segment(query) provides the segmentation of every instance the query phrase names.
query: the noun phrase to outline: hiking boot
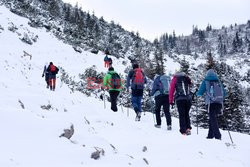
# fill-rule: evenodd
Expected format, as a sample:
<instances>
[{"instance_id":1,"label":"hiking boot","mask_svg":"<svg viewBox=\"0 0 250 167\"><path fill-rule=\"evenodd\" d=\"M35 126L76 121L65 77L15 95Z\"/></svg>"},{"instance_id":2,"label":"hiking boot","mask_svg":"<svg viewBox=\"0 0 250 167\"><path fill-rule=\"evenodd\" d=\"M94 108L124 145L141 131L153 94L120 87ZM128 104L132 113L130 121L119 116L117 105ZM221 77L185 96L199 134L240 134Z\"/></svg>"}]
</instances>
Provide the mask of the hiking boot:
<instances>
[{"instance_id":1,"label":"hiking boot","mask_svg":"<svg viewBox=\"0 0 250 167\"><path fill-rule=\"evenodd\" d=\"M191 129L187 129L186 131L186 135L191 135Z\"/></svg>"},{"instance_id":2,"label":"hiking boot","mask_svg":"<svg viewBox=\"0 0 250 167\"><path fill-rule=\"evenodd\" d=\"M161 128L161 125L154 124L156 125L153 125L157 128Z\"/></svg>"},{"instance_id":3,"label":"hiking boot","mask_svg":"<svg viewBox=\"0 0 250 167\"><path fill-rule=\"evenodd\" d=\"M49 87L49 85L47 85L47 90Z\"/></svg>"},{"instance_id":4,"label":"hiking boot","mask_svg":"<svg viewBox=\"0 0 250 167\"><path fill-rule=\"evenodd\" d=\"M140 120L141 117L141 112L138 112L137 115Z\"/></svg>"},{"instance_id":5,"label":"hiking boot","mask_svg":"<svg viewBox=\"0 0 250 167\"><path fill-rule=\"evenodd\" d=\"M136 112L136 116L135 121L140 121L141 115L141 113L140 112Z\"/></svg>"},{"instance_id":6,"label":"hiking boot","mask_svg":"<svg viewBox=\"0 0 250 167\"><path fill-rule=\"evenodd\" d=\"M172 129L171 125L168 125L167 128L167 130L172 130Z\"/></svg>"},{"instance_id":7,"label":"hiking boot","mask_svg":"<svg viewBox=\"0 0 250 167\"><path fill-rule=\"evenodd\" d=\"M137 116L136 115L135 121L140 121L140 118Z\"/></svg>"}]
</instances>

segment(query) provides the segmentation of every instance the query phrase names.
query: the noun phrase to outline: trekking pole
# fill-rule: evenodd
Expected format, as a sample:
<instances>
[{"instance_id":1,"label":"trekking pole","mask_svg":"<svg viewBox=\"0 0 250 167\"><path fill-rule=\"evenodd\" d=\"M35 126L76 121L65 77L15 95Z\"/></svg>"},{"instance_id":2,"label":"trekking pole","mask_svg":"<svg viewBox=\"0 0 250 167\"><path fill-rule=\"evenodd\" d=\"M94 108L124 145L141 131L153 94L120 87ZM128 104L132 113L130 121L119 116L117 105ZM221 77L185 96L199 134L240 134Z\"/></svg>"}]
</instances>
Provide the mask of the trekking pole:
<instances>
[{"instance_id":1,"label":"trekking pole","mask_svg":"<svg viewBox=\"0 0 250 167\"><path fill-rule=\"evenodd\" d=\"M118 99L120 102L121 109L124 114L123 108L122 105L123 107L122 101L122 97L120 93L118 97L120 97Z\"/></svg>"},{"instance_id":2,"label":"trekking pole","mask_svg":"<svg viewBox=\"0 0 250 167\"><path fill-rule=\"evenodd\" d=\"M197 130L197 136L198 134L198 130L199 126L198 119L198 96L196 94L198 90L197 88L193 94L193 97L191 98L196 99L196 116ZM195 97L197 98L194 98Z\"/></svg>"},{"instance_id":3,"label":"trekking pole","mask_svg":"<svg viewBox=\"0 0 250 167\"><path fill-rule=\"evenodd\" d=\"M104 109L106 109L105 98L105 92L104 90L103 95L104 107Z\"/></svg>"},{"instance_id":4,"label":"trekking pole","mask_svg":"<svg viewBox=\"0 0 250 167\"><path fill-rule=\"evenodd\" d=\"M128 97L128 102L127 113L127 117L129 117L129 102L130 102Z\"/></svg>"},{"instance_id":5,"label":"trekking pole","mask_svg":"<svg viewBox=\"0 0 250 167\"><path fill-rule=\"evenodd\" d=\"M234 145L231 134L228 128L228 133L231 141L233 146L233 143Z\"/></svg>"},{"instance_id":6,"label":"trekking pole","mask_svg":"<svg viewBox=\"0 0 250 167\"><path fill-rule=\"evenodd\" d=\"M224 121L228 132L232 145L234 144L231 134L229 130L228 125L225 120L225 116L223 116L223 119Z\"/></svg>"},{"instance_id":7,"label":"trekking pole","mask_svg":"<svg viewBox=\"0 0 250 167\"><path fill-rule=\"evenodd\" d=\"M151 109L151 111L153 116L154 126L156 123L154 113L153 102L152 98L150 96Z\"/></svg>"},{"instance_id":8,"label":"trekking pole","mask_svg":"<svg viewBox=\"0 0 250 167\"><path fill-rule=\"evenodd\" d=\"M196 96L196 116L197 130L197 136L198 134L198 127L199 129L198 123L199 125L198 120L198 96Z\"/></svg>"}]
</instances>

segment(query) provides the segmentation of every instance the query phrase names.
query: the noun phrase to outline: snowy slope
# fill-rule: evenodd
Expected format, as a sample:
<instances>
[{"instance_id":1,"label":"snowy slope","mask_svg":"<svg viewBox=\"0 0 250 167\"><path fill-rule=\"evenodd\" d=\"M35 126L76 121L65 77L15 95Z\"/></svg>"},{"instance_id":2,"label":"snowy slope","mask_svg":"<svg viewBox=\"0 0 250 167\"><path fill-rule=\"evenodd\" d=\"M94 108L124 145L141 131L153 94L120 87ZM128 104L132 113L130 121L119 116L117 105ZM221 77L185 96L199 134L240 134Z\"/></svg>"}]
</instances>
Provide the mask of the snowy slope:
<instances>
[{"instance_id":1,"label":"snowy slope","mask_svg":"<svg viewBox=\"0 0 250 167\"><path fill-rule=\"evenodd\" d=\"M92 97L87 97L77 92L72 93L58 78L56 91L52 92L46 89L44 80L41 76L44 62L52 61L57 65L62 67L73 76L77 76L87 68L96 65L98 71L106 71L103 66L103 53L96 55L88 52L78 53L73 50L71 46L65 44L54 37L43 29L35 29L28 26L28 20L15 15L0 5L0 25L5 30L0 30L0 98L0 126L2 130L0 137L0 167L14 166L31 167L54 167L85 166L92 167L102 166L112 167L133 166L137 167L146 166L158 167L163 166L174 166L178 167L189 166L196 166L245 167L250 167L249 155L250 151L249 141L250 136L231 132L236 147L226 146L225 143L231 143L227 131L222 131L222 141L205 139L208 130L199 129L199 135L196 134L196 130L194 126L193 135L187 137L181 135L178 131L178 120L173 118L173 131L167 131L165 127L155 130L153 116L149 113L144 114L141 122L134 122L135 113L130 109L128 110L119 106L119 112L115 113L111 112L109 102L105 110L101 101ZM24 32L31 34L38 35L37 41L31 45L26 44L21 41ZM71 139L58 138L65 128L69 128L72 123L76 131ZM103 149L104 153L99 160L90 159L91 154L97 149ZM125 68L119 60L114 59L114 65L118 72L123 72ZM18 29L15 33L7 30L12 21ZM42 109L41 106L50 104L52 108L48 110ZM22 56L24 51L31 54L32 58ZM169 60L169 66L173 66L174 62ZM147 151L143 152L143 146L147 146Z\"/></svg>"}]
</instances>

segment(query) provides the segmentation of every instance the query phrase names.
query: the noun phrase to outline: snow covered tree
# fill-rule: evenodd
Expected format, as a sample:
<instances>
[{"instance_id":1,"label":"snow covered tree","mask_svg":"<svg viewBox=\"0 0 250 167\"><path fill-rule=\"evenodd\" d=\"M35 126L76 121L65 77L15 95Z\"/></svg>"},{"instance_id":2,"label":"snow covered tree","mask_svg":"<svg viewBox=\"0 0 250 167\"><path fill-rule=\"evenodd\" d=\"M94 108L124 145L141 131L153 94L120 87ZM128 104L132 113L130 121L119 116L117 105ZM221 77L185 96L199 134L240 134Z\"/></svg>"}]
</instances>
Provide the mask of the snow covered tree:
<instances>
[{"instance_id":1,"label":"snow covered tree","mask_svg":"<svg viewBox=\"0 0 250 167\"><path fill-rule=\"evenodd\" d=\"M211 52L208 52L207 55L207 59L206 70L213 69L215 69L215 62Z\"/></svg>"},{"instance_id":2,"label":"snow covered tree","mask_svg":"<svg viewBox=\"0 0 250 167\"><path fill-rule=\"evenodd\" d=\"M49 8L48 9L51 15L55 17L60 17L61 15L60 7L59 4L59 0L51 0L49 3Z\"/></svg>"},{"instance_id":3,"label":"snow covered tree","mask_svg":"<svg viewBox=\"0 0 250 167\"><path fill-rule=\"evenodd\" d=\"M181 64L180 71L181 71L187 74L188 75L190 75L190 68L189 70L190 64L189 66L188 60L187 62L185 56L184 59L180 61L180 66Z\"/></svg>"},{"instance_id":4,"label":"snow covered tree","mask_svg":"<svg viewBox=\"0 0 250 167\"><path fill-rule=\"evenodd\" d=\"M159 42L156 38L154 41L154 44L156 48L154 52L153 67L154 65L153 69L155 70L153 70L156 75L156 73L159 74L163 74L165 72L164 67L164 56L162 47L161 47Z\"/></svg>"}]
</instances>

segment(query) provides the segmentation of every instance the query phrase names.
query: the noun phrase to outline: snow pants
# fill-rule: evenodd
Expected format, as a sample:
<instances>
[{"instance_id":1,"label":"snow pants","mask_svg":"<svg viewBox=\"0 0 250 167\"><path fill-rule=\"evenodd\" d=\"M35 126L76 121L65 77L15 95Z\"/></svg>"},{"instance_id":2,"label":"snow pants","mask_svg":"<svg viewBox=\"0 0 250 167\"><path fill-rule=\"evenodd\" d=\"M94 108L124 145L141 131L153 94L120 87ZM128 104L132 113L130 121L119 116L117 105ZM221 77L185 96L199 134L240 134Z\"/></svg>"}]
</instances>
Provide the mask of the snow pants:
<instances>
[{"instance_id":1,"label":"snow pants","mask_svg":"<svg viewBox=\"0 0 250 167\"><path fill-rule=\"evenodd\" d=\"M142 102L141 104L142 98L142 96L132 96L131 102L132 100L132 105L137 115L138 111L139 112L141 113L142 109L141 110Z\"/></svg>"},{"instance_id":2,"label":"snow pants","mask_svg":"<svg viewBox=\"0 0 250 167\"><path fill-rule=\"evenodd\" d=\"M177 100L176 102L178 110L179 116L180 133L185 134L188 128L189 129L193 129L191 128L189 112L191 107L191 102L192 101L183 99L181 100Z\"/></svg>"},{"instance_id":3,"label":"snow pants","mask_svg":"<svg viewBox=\"0 0 250 167\"><path fill-rule=\"evenodd\" d=\"M111 110L115 112L117 112L118 111L117 106L117 99L120 92L121 91L112 90L114 91L109 91L111 104Z\"/></svg>"},{"instance_id":4,"label":"snow pants","mask_svg":"<svg viewBox=\"0 0 250 167\"><path fill-rule=\"evenodd\" d=\"M207 138L210 139L214 138L219 139L221 139L221 132L220 134L217 118L217 116L220 112L222 108L222 104L216 103L212 103L207 106L209 115L209 129Z\"/></svg>"},{"instance_id":5,"label":"snow pants","mask_svg":"<svg viewBox=\"0 0 250 167\"><path fill-rule=\"evenodd\" d=\"M155 109L156 119L157 125L161 125L161 116L160 114L161 110L162 105L163 107L164 115L165 115L167 123L167 125L171 125L171 116L169 110L169 96L167 95L158 95L160 96L156 96L155 99Z\"/></svg>"}]
</instances>

